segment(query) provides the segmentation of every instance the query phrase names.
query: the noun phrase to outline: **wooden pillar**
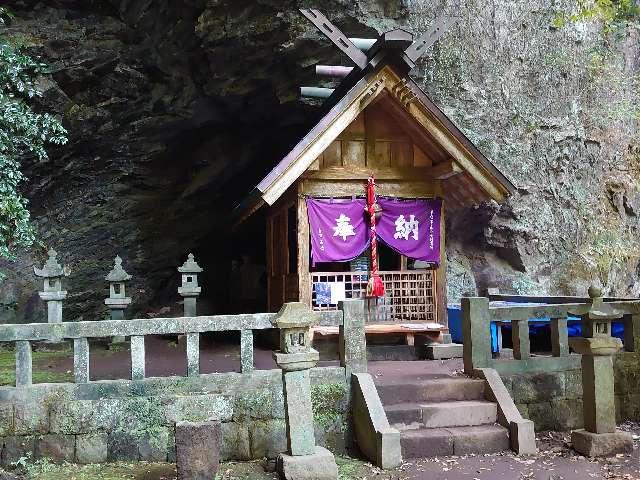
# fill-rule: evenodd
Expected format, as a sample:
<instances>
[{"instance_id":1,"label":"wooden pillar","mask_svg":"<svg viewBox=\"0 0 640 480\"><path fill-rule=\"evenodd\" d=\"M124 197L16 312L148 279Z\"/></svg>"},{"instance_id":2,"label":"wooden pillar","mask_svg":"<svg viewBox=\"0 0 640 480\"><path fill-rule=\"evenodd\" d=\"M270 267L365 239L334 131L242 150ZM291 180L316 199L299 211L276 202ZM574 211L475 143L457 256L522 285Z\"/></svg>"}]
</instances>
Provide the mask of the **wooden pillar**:
<instances>
[{"instance_id":1,"label":"wooden pillar","mask_svg":"<svg viewBox=\"0 0 640 480\"><path fill-rule=\"evenodd\" d=\"M267 310L272 312L272 291L271 289L272 285L273 263L272 240L272 230L273 228L272 217L267 217L266 222L266 267L267 289Z\"/></svg>"},{"instance_id":2,"label":"wooden pillar","mask_svg":"<svg viewBox=\"0 0 640 480\"><path fill-rule=\"evenodd\" d=\"M442 206L440 224L440 234L441 238L440 247L440 264L436 271L436 321L448 329L447 306L447 294L446 290L447 286L446 275L446 249L445 238L446 234L445 225L445 205L443 200Z\"/></svg>"},{"instance_id":3,"label":"wooden pillar","mask_svg":"<svg viewBox=\"0 0 640 480\"><path fill-rule=\"evenodd\" d=\"M298 253L298 279L299 301L304 304L312 307L311 277L310 272L310 230L306 203L304 198L298 195L297 200L297 227L298 243L297 247ZM302 192L302 182L298 186L298 192Z\"/></svg>"}]
</instances>

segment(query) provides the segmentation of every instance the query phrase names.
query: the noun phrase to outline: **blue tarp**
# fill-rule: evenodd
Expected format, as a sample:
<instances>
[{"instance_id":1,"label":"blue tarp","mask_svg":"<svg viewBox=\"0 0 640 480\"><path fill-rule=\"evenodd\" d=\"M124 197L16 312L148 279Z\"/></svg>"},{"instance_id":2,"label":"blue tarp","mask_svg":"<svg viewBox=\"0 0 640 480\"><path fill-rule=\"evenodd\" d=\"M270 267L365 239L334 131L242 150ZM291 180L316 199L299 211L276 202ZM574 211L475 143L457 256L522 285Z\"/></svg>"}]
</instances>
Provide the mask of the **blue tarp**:
<instances>
[{"instance_id":1,"label":"blue tarp","mask_svg":"<svg viewBox=\"0 0 640 480\"><path fill-rule=\"evenodd\" d=\"M529 323L530 333L533 346L537 341L544 345L550 341L550 319L546 317L540 318L530 319ZM462 333L461 304L448 304L448 318L449 328L452 338L455 343L463 343ZM568 316L568 337L574 337L581 336L581 320L577 317ZM490 328L491 334L492 352L499 352L498 341L497 323L492 321ZM515 305L524 306L539 306L545 304L535 303L501 302L491 302L491 306L511 306ZM613 322L612 329L613 336L623 339L624 333L624 327L622 322ZM507 346L511 344L510 334L511 328L508 324L502 326L504 344Z\"/></svg>"}]
</instances>

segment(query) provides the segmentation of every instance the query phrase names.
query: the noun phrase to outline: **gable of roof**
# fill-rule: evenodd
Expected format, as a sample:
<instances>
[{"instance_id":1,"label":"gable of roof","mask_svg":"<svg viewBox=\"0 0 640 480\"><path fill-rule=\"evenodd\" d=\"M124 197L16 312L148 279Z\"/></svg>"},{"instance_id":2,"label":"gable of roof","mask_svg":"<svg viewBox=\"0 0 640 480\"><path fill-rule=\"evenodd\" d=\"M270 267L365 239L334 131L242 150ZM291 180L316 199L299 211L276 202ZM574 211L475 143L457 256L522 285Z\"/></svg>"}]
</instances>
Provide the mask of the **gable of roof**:
<instances>
[{"instance_id":1,"label":"gable of roof","mask_svg":"<svg viewBox=\"0 0 640 480\"><path fill-rule=\"evenodd\" d=\"M403 78L396 74L392 66L386 65L376 71L363 75L340 98L336 100L326 113L301 141L279 162L257 186L257 191L264 202L271 205L311 166L314 161L351 123L372 101L384 93L389 95L408 118L435 139L448 153L460 169L470 175L486 193L488 197L500 201L516 189L513 185L477 148L429 98L414 81L407 77Z\"/></svg>"}]
</instances>

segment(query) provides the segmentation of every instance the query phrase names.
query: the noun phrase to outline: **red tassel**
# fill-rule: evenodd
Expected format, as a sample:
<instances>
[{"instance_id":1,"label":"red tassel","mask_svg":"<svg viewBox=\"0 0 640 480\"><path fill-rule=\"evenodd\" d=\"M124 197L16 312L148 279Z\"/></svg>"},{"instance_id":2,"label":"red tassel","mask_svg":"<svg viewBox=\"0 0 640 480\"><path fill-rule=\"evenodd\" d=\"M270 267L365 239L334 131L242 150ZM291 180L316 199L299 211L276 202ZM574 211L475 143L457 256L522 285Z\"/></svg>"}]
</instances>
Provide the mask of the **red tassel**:
<instances>
[{"instance_id":1,"label":"red tassel","mask_svg":"<svg viewBox=\"0 0 640 480\"><path fill-rule=\"evenodd\" d=\"M385 289L384 284L379 276L376 274L370 276L367 286L367 297L383 297L385 293Z\"/></svg>"},{"instance_id":2,"label":"red tassel","mask_svg":"<svg viewBox=\"0 0 640 480\"><path fill-rule=\"evenodd\" d=\"M367 189L367 211L370 216L371 246L371 258L372 262L371 269L371 274L367 286L367 297L383 297L385 293L384 285L378 274L377 236L376 231L376 205L375 183L373 175L371 175L368 180Z\"/></svg>"}]
</instances>

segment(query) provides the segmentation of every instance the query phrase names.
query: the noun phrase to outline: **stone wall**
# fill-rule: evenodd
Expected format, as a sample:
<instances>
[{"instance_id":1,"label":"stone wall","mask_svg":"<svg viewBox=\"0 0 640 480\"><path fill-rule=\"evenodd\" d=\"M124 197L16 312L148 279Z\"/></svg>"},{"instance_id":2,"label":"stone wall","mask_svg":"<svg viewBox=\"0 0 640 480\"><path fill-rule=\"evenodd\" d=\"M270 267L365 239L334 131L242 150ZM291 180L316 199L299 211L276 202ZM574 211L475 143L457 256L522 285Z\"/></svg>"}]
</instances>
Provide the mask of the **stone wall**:
<instances>
[{"instance_id":1,"label":"stone wall","mask_svg":"<svg viewBox=\"0 0 640 480\"><path fill-rule=\"evenodd\" d=\"M501 377L523 417L534 421L536 430L570 430L582 427L582 389L580 368L558 372L511 375ZM640 353L623 352L617 356L614 363L616 412L617 422L620 423L626 420L640 420Z\"/></svg>"},{"instance_id":2,"label":"stone wall","mask_svg":"<svg viewBox=\"0 0 640 480\"><path fill-rule=\"evenodd\" d=\"M21 389L0 388L0 427L2 464L7 465L27 455L84 463L111 461L175 461L174 424L179 421L202 421L212 418L222 421L222 458L242 460L270 457L287 449L282 385L280 369L242 374L203 375L192 378L157 378L134 382L126 381L101 381L82 385L66 384L43 384ZM342 452L347 434L348 386L344 368L314 368L311 373L317 443Z\"/></svg>"},{"instance_id":3,"label":"stone wall","mask_svg":"<svg viewBox=\"0 0 640 480\"><path fill-rule=\"evenodd\" d=\"M614 363L615 379L616 407L616 411L617 421L631 420L640 421L640 352L625 352L617 356Z\"/></svg>"}]
</instances>

